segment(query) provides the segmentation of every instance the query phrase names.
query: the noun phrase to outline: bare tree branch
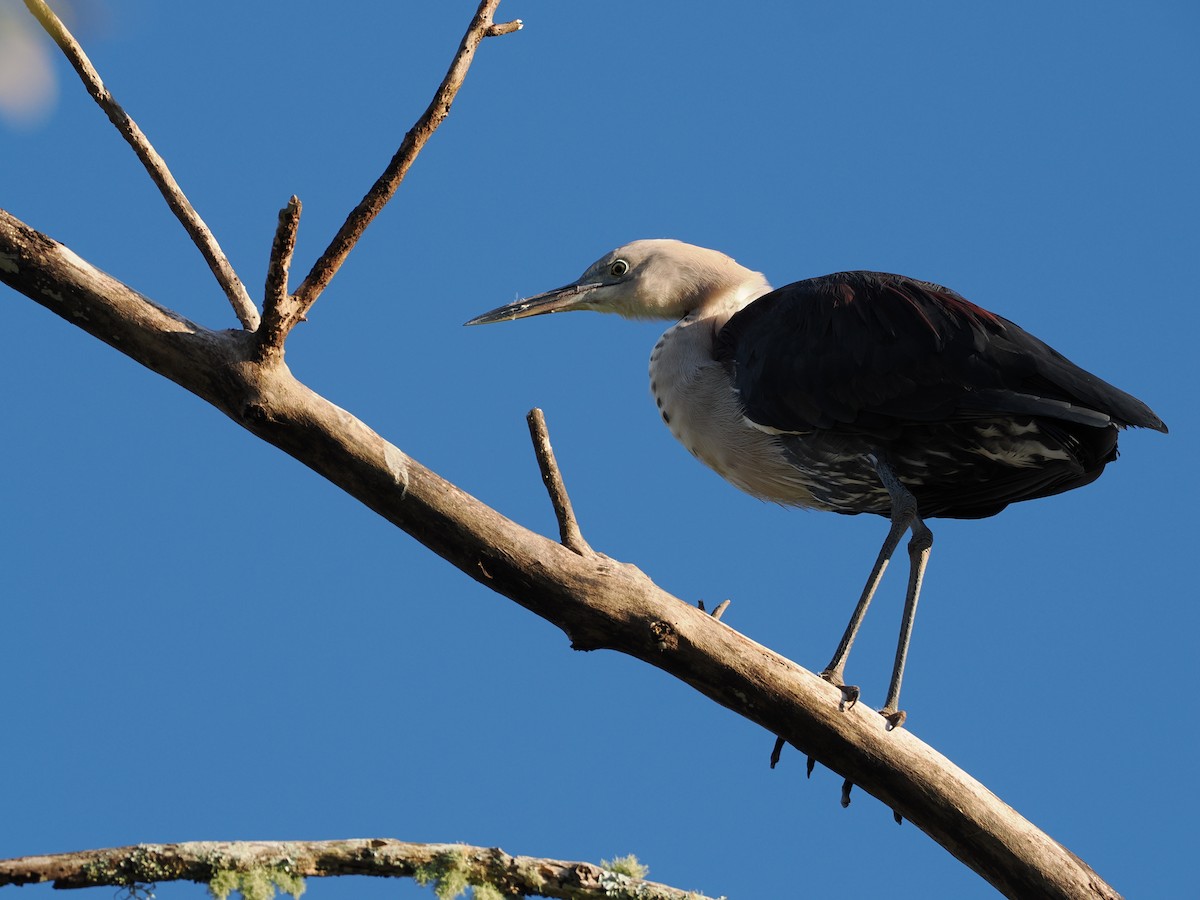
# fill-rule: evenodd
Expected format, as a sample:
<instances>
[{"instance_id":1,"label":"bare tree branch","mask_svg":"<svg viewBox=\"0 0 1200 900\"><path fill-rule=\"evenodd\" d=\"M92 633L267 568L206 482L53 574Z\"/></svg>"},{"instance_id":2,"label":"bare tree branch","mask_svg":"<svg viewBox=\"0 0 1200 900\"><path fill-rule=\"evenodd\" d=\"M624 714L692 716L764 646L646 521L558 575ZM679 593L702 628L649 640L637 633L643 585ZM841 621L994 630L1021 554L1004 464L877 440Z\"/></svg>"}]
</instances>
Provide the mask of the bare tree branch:
<instances>
[{"instance_id":1,"label":"bare tree branch","mask_svg":"<svg viewBox=\"0 0 1200 900\"><path fill-rule=\"evenodd\" d=\"M259 360L281 354L289 322L294 322L296 301L288 292L289 273L302 206L298 198L294 194L286 206L280 210L276 232L272 245L264 293L263 321L256 334Z\"/></svg>"},{"instance_id":2,"label":"bare tree branch","mask_svg":"<svg viewBox=\"0 0 1200 900\"><path fill-rule=\"evenodd\" d=\"M710 900L701 895L632 876L589 863L510 855L499 849L455 844L410 843L391 839L355 839L335 841L240 842L192 842L173 844L150 844L0 860L0 886L50 882L59 889L146 884L185 880L213 885L214 892L241 884L237 876L261 876L272 880L286 891L305 877L345 876L407 877L448 886L489 885L506 895L537 896L575 900L600 897L633 900Z\"/></svg>"},{"instance_id":3,"label":"bare tree branch","mask_svg":"<svg viewBox=\"0 0 1200 900\"><path fill-rule=\"evenodd\" d=\"M540 470L558 521L561 542L566 547L582 555L592 554L592 549L583 538L551 446L544 415L541 409L535 408L528 413L527 420Z\"/></svg>"},{"instance_id":4,"label":"bare tree branch","mask_svg":"<svg viewBox=\"0 0 1200 900\"><path fill-rule=\"evenodd\" d=\"M114 98L77 41L61 21L43 0L25 0L26 6L60 48L77 72L88 92L133 149L168 204L204 257L244 328L252 332L259 326L259 315L244 286L210 230L189 202L164 161L137 125Z\"/></svg>"},{"instance_id":5,"label":"bare tree branch","mask_svg":"<svg viewBox=\"0 0 1200 900\"><path fill-rule=\"evenodd\" d=\"M907 730L885 731L885 720L862 705L839 712L839 689L663 590L635 567L598 554L581 555L518 525L416 462L361 422L296 380L284 366L255 362L254 336L238 331L209 331L160 306L79 258L64 246L0 210L0 281L216 406L238 424L302 462L474 578L563 629L576 649L611 649L634 656L669 673L829 767L909 820L1010 897L1114 898L1118 896L1092 869Z\"/></svg>"},{"instance_id":6,"label":"bare tree branch","mask_svg":"<svg viewBox=\"0 0 1200 900\"><path fill-rule=\"evenodd\" d=\"M476 49L484 38L511 33L523 27L519 20L497 25L491 20L500 0L482 0L447 74L426 111L406 136L389 165L364 198L351 213L327 249L294 295L287 294L288 270L294 248L300 210L299 200L294 195L281 213L272 250L264 301L264 325L258 332L257 359L282 358L286 337L297 323L305 319L308 311L340 267L372 220L393 196L424 145L448 114L452 102L465 79Z\"/></svg>"},{"instance_id":7,"label":"bare tree branch","mask_svg":"<svg viewBox=\"0 0 1200 900\"><path fill-rule=\"evenodd\" d=\"M408 132L387 167L345 222L295 293L299 316L304 316L336 273L366 228L392 197L423 147L449 113L451 105L465 78L479 44L487 37L509 34L523 27L519 20L497 25L492 20L500 0L482 0L461 42L451 65L427 109Z\"/></svg>"}]
</instances>

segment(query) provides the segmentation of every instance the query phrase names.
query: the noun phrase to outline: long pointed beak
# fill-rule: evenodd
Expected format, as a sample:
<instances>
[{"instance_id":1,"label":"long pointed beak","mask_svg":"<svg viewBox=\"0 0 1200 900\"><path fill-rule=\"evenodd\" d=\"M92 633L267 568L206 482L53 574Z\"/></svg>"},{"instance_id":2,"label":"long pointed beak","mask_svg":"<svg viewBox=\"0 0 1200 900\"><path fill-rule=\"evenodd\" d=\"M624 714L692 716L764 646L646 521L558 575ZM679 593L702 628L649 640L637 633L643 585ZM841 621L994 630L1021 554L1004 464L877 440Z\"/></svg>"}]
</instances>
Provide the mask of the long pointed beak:
<instances>
[{"instance_id":1,"label":"long pointed beak","mask_svg":"<svg viewBox=\"0 0 1200 900\"><path fill-rule=\"evenodd\" d=\"M583 284L576 283L519 300L507 305L499 307L474 318L463 324L467 326L487 324L576 309L580 307L588 293L602 285L598 283Z\"/></svg>"}]
</instances>

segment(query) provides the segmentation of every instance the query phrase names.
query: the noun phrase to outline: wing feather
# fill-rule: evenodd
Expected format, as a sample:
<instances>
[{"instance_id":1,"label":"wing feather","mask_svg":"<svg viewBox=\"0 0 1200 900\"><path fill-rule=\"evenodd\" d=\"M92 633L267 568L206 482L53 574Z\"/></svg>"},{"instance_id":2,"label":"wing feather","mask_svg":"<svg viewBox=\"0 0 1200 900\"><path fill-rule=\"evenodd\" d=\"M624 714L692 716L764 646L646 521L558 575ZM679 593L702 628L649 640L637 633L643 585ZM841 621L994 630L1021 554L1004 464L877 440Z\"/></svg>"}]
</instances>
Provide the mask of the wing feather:
<instances>
[{"instance_id":1,"label":"wing feather","mask_svg":"<svg viewBox=\"0 0 1200 900\"><path fill-rule=\"evenodd\" d=\"M715 354L730 372L749 420L768 429L801 433L817 430L841 430L887 437L907 423L947 422L1001 415L1029 415L1099 427L1112 423L1166 430L1160 419L1144 404L1079 367L1013 323L978 306L940 285L886 273L845 272L794 283L763 296L732 317L717 336Z\"/></svg>"}]
</instances>

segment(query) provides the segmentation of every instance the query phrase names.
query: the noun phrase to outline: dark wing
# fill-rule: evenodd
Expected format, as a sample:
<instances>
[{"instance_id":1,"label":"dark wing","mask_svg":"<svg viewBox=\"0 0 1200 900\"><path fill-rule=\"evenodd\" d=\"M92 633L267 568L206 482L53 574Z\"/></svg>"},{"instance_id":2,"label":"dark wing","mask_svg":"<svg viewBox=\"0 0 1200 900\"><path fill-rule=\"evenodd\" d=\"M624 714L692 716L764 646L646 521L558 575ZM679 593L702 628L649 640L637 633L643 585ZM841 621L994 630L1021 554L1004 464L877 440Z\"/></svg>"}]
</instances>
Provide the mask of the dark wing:
<instances>
[{"instance_id":1,"label":"dark wing","mask_svg":"<svg viewBox=\"0 0 1200 900\"><path fill-rule=\"evenodd\" d=\"M1082 369L1011 322L977 306L941 285L884 273L846 272L798 282L766 294L733 316L717 335L714 354L728 369L749 420L779 431L839 430L890 437L905 423L930 423L1009 415L1028 415L1093 426L1132 425L1166 431L1164 424L1145 404Z\"/></svg>"}]
</instances>

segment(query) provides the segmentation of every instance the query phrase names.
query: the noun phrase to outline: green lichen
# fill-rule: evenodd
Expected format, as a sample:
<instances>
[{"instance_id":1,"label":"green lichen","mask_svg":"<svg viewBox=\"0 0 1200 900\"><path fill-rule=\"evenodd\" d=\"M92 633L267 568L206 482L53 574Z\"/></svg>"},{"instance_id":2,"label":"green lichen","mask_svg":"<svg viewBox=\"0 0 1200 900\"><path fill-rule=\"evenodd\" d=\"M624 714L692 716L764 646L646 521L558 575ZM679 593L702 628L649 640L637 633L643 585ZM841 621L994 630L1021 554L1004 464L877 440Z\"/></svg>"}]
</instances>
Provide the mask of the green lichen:
<instances>
[{"instance_id":1,"label":"green lichen","mask_svg":"<svg viewBox=\"0 0 1200 900\"><path fill-rule=\"evenodd\" d=\"M518 863L517 870L518 876L535 891L540 890L545 884L545 879L539 870L536 863Z\"/></svg>"},{"instance_id":2,"label":"green lichen","mask_svg":"<svg viewBox=\"0 0 1200 900\"><path fill-rule=\"evenodd\" d=\"M216 900L226 900L232 892L237 891L242 895L243 900L272 900L278 890L290 895L295 900L299 900L306 887L304 879L282 867L263 867L243 871L220 869L214 872L208 886L209 893Z\"/></svg>"},{"instance_id":3,"label":"green lichen","mask_svg":"<svg viewBox=\"0 0 1200 900\"><path fill-rule=\"evenodd\" d=\"M468 878L469 867L465 851L459 847L449 852L438 854L429 864L417 867L414 873L414 880L422 886L432 884L434 892L438 900L453 900L463 894L470 885Z\"/></svg>"},{"instance_id":4,"label":"green lichen","mask_svg":"<svg viewBox=\"0 0 1200 900\"><path fill-rule=\"evenodd\" d=\"M175 868L164 864L158 852L142 846L137 846L129 855L127 859L122 865L123 870L129 874L129 883L147 883L151 884L161 881L172 880L175 876Z\"/></svg>"},{"instance_id":5,"label":"green lichen","mask_svg":"<svg viewBox=\"0 0 1200 900\"><path fill-rule=\"evenodd\" d=\"M114 895L118 900L153 900L157 882L175 880L178 876L175 869L163 864L158 853L149 847L137 846L124 856L111 851L82 865L80 874L85 883L97 885L111 885L120 888Z\"/></svg>"},{"instance_id":6,"label":"green lichen","mask_svg":"<svg viewBox=\"0 0 1200 900\"><path fill-rule=\"evenodd\" d=\"M112 884L119 885L127 883L127 879L105 859L93 859L81 865L81 876L87 882L97 884Z\"/></svg>"},{"instance_id":7,"label":"green lichen","mask_svg":"<svg viewBox=\"0 0 1200 900\"><path fill-rule=\"evenodd\" d=\"M423 886L432 884L434 893L438 900L453 900L471 891L475 900L504 900L504 895L494 886L480 880L464 848L456 849L439 854L428 864L416 867L413 877L416 882Z\"/></svg>"},{"instance_id":8,"label":"green lichen","mask_svg":"<svg viewBox=\"0 0 1200 900\"><path fill-rule=\"evenodd\" d=\"M208 891L215 900L225 900L235 890L239 889L240 873L230 870L217 870L213 875L208 884Z\"/></svg>"},{"instance_id":9,"label":"green lichen","mask_svg":"<svg viewBox=\"0 0 1200 900\"><path fill-rule=\"evenodd\" d=\"M649 867L640 863L634 853L609 860L601 860L601 866L613 872L637 879L644 879L649 872Z\"/></svg>"}]
</instances>

